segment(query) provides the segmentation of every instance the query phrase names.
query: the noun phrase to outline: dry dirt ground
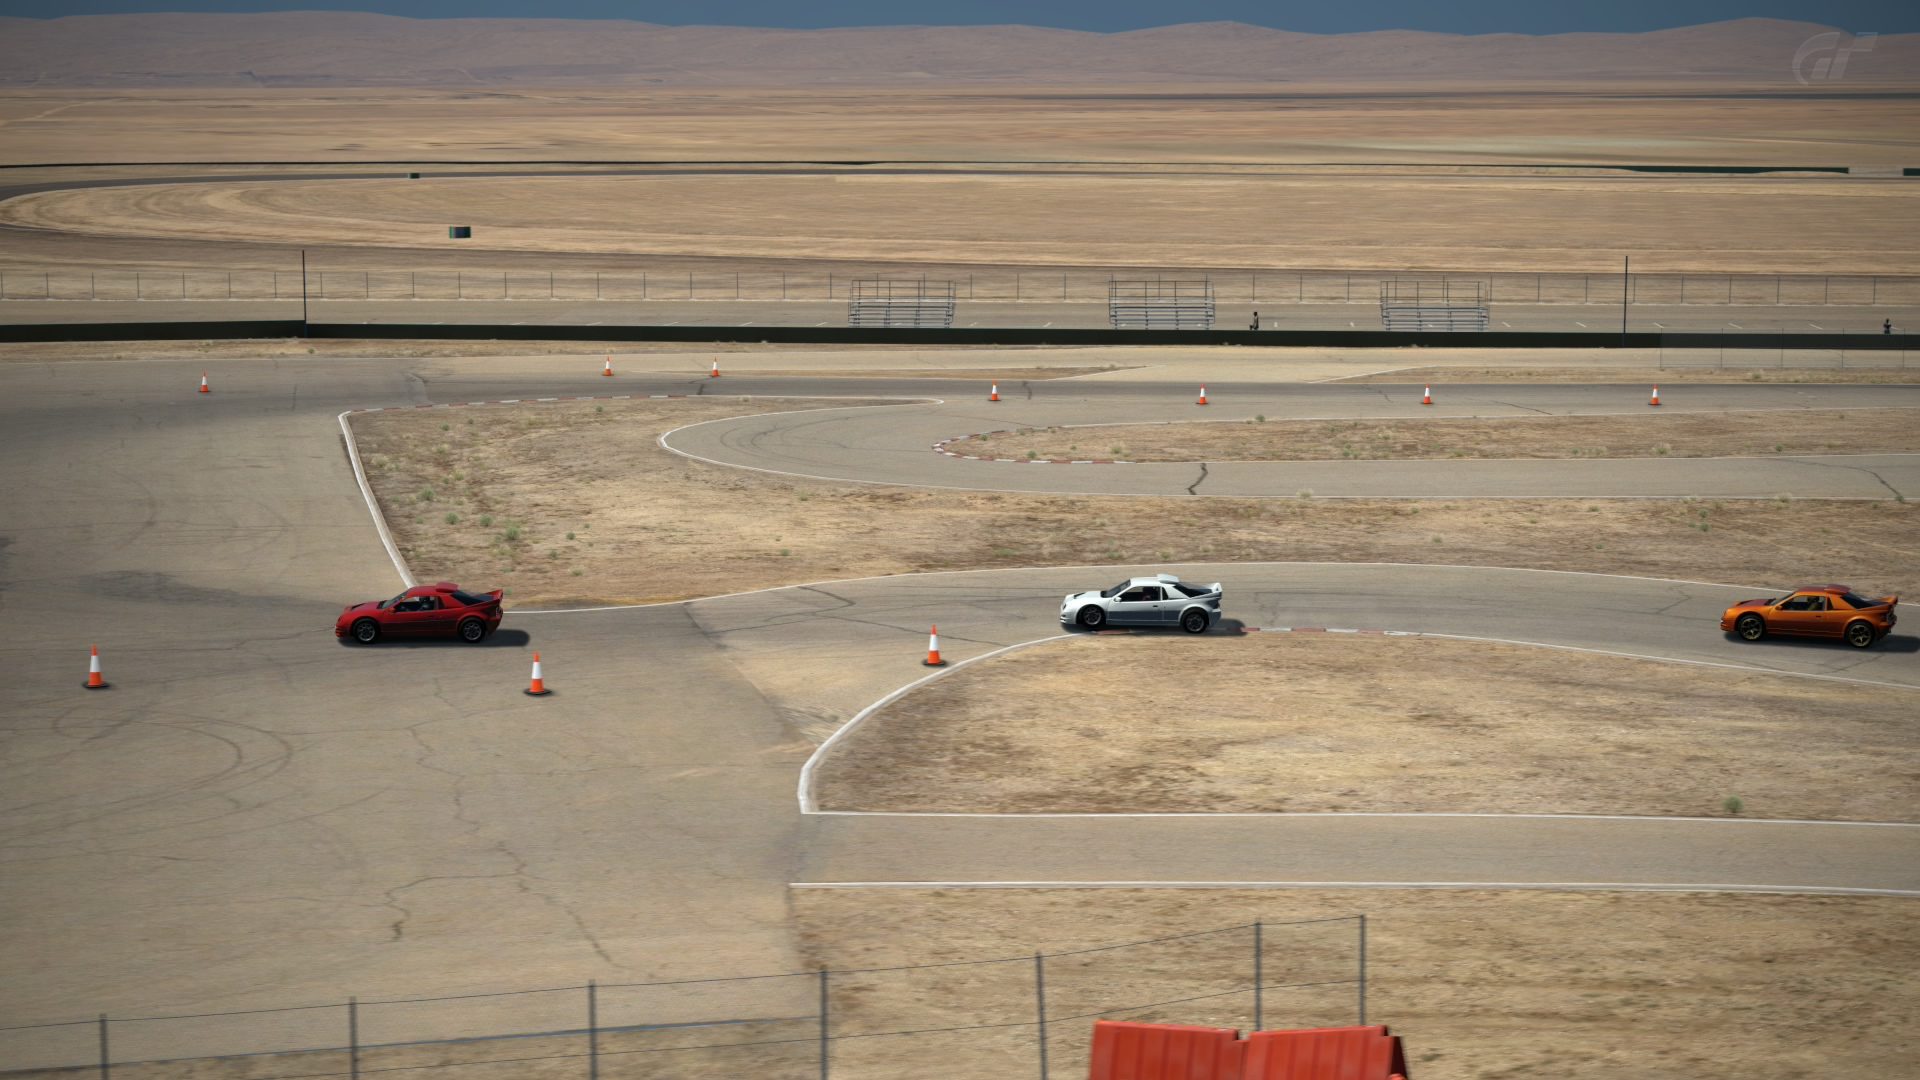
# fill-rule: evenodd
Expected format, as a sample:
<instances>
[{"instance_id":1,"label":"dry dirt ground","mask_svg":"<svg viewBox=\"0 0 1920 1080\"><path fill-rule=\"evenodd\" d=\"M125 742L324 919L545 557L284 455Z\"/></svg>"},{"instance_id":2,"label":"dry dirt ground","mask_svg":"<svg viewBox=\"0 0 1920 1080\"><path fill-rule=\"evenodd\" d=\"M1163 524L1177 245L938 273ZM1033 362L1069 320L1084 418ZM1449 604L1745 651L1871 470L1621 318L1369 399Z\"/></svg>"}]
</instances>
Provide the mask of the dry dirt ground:
<instances>
[{"instance_id":1,"label":"dry dirt ground","mask_svg":"<svg viewBox=\"0 0 1920 1080\"><path fill-rule=\"evenodd\" d=\"M1274 1028L1348 1025L1356 1019L1357 919L1367 914L1367 1018L1399 1034L1418 1080L1697 1080L1702 1076L1773 1080L1891 1076L1887 1068L1920 1052L1911 1016L1920 1006L1912 969L1920 960L1920 922L1909 899L1817 896L1444 890L850 890L798 888L790 896L807 968L830 968L831 1075L846 1080L1006 1080L1037 1075L1033 952L1045 952L1051 1075L1084 1076L1093 1012L1125 1020L1252 1028L1252 922L1261 921L1264 1026ZM603 1035L599 1075L608 1080L806 1080L817 1075L817 1024L798 1020ZM584 1038L559 1036L364 1050L361 1070L396 1069L423 1080L571 1080L585 1075ZM245 1080L346 1072L346 1053L326 1052L113 1067L122 1080ZM663 999L659 1013L627 1012L627 1022L728 1013L725 988L718 995ZM68 1080L85 1072L21 1073L21 1080ZM553 1030L524 1014L502 1025ZM911 972L870 969L948 963ZM982 1030L927 1032L973 1024Z\"/></svg>"},{"instance_id":2,"label":"dry dirt ground","mask_svg":"<svg viewBox=\"0 0 1920 1080\"><path fill-rule=\"evenodd\" d=\"M1547 649L1424 638L1249 634L1240 636L1083 636L1021 650L944 675L868 717L820 768L817 791L823 809L940 812L1491 812L1719 816L1735 796L1749 817L1904 821L1920 803L1920 759L1910 733L1920 693L1825 683L1812 693L1804 680ZM1128 673L1203 669L1206 680L1187 685L1178 709L1138 697Z\"/></svg>"},{"instance_id":3,"label":"dry dirt ground","mask_svg":"<svg viewBox=\"0 0 1920 1080\"><path fill-rule=\"evenodd\" d=\"M1074 459L1093 457L1146 461L1242 461L1335 459L1719 457L1806 454L1912 452L1920 449L1920 410L1890 409L1701 413L1649 411L1637 415L1419 419L1413 420L1237 421L1045 428L992 433L951 442L948 447L958 453Z\"/></svg>"},{"instance_id":4,"label":"dry dirt ground","mask_svg":"<svg viewBox=\"0 0 1920 1080\"><path fill-rule=\"evenodd\" d=\"M1920 357L1915 357L1910 367L1904 354L1888 352L1855 352L1843 368L1831 362L1816 366L1757 367L1741 365L1752 361L1735 360L1732 367L1692 366L1666 368L1562 367L1483 367L1467 361L1456 365L1406 367L1330 380L1336 382L1408 384L1431 383L1442 397L1447 383L1524 382L1612 383L1677 386L1691 383L1906 384L1920 381Z\"/></svg>"},{"instance_id":5,"label":"dry dirt ground","mask_svg":"<svg viewBox=\"0 0 1920 1080\"><path fill-rule=\"evenodd\" d=\"M793 903L804 942L823 967L867 967L1061 951L1245 924L1369 914L1368 1019L1400 1034L1417 1080L1508 1080L1547 1076L1577 1080L1693 1080L1708 1076L1769 1080L1827 1080L1878 1075L1920 1050L1920 1036L1908 1019L1920 1006L1920 986L1909 975L1920 958L1920 923L1911 900L1886 898L1450 891L798 890ZM1250 975L1250 930L1046 962L1050 1017L1219 993L1190 1003L1117 1014L1112 1018L1250 1028ZM880 1030L1031 1019L1032 983L1022 961L999 970L962 967L889 977L842 1014L850 1029ZM930 1038L915 1059L926 1071L847 1068L853 1077L935 1076L984 1080L1035 1075L1032 1029ZM1354 978L1353 923L1263 928L1268 985ZM1267 1027L1328 1026L1354 1022L1354 987L1338 984L1266 992ZM1082 1076L1091 1020L1064 1022L1048 1036L1056 1076Z\"/></svg>"},{"instance_id":6,"label":"dry dirt ground","mask_svg":"<svg viewBox=\"0 0 1920 1080\"><path fill-rule=\"evenodd\" d=\"M297 235L307 244L372 248L582 252L909 264L1206 267L1412 267L1617 273L1621 255L1631 253L1639 270L1914 274L1920 264L1906 238L1920 232L1920 187L1847 178L1317 175L1171 175L1145 168L1135 175L907 174L390 179L217 183L69 189L20 195L0 205L0 225L74 235L275 244ZM449 222L475 225L476 241L447 240Z\"/></svg>"},{"instance_id":7,"label":"dry dirt ground","mask_svg":"<svg viewBox=\"0 0 1920 1080\"><path fill-rule=\"evenodd\" d=\"M1595 500L1317 501L1310 499L1141 499L955 492L784 480L691 461L658 449L655 437L677 426L726 416L817 406L821 403L738 398L496 406L361 414L351 418L369 476L397 542L417 576L507 589L511 605L651 602L836 578L911 572L1046 565L1293 560L1380 561L1510 566L1761 583L1819 578L1885 593L1909 583L1920 552L1920 505L1889 502L1853 505L1843 523L1826 503L1800 501ZM1144 513L1159 524L1150 534L1135 527ZM880 513L890 522L885 532L871 527Z\"/></svg>"},{"instance_id":8,"label":"dry dirt ground","mask_svg":"<svg viewBox=\"0 0 1920 1080\"><path fill-rule=\"evenodd\" d=\"M1674 94L1643 82L1557 83L1547 94L1450 81L1434 86L1336 84L1061 86L807 87L521 87L388 88L10 89L0 93L0 163L87 162L409 161L582 161L827 161L1400 162L1447 168L1460 164L1725 163L1755 165L1911 165L1919 125L1914 100L1904 95L1782 94L1777 84L1735 97L1702 94L1703 84L1675 79Z\"/></svg>"}]
</instances>

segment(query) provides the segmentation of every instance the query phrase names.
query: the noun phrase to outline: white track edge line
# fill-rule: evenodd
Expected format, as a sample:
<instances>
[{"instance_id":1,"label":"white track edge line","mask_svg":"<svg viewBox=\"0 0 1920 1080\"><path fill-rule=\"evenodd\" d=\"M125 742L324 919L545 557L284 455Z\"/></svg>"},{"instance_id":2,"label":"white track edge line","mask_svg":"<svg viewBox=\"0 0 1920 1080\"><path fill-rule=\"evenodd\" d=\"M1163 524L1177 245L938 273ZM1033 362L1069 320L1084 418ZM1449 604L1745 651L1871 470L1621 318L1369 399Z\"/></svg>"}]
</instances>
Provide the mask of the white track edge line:
<instances>
[{"instance_id":1,"label":"white track edge line","mask_svg":"<svg viewBox=\"0 0 1920 1080\"><path fill-rule=\"evenodd\" d=\"M1439 570L1507 571L1641 581L1767 592L1791 591L1792 587L1755 585L1547 568L1494 566L1482 564L1414 563L1385 561L1345 562L1330 560L1272 560L1214 563L1198 560L1160 564L1177 565L1248 567L1373 567ZM927 571L820 580L667 601L551 609L509 609L508 614L566 614L674 606L829 585L950 575L1071 570L1106 570L1127 564L1102 563L980 568L965 570Z\"/></svg>"},{"instance_id":2,"label":"white track edge line","mask_svg":"<svg viewBox=\"0 0 1920 1080\"><path fill-rule=\"evenodd\" d=\"M1375 881L1156 881L1148 880L1082 881L1037 880L1031 881L908 881L788 882L789 889L1272 889L1485 890L1697 892L1920 898L1920 890L1878 888L1753 884L1598 882Z\"/></svg>"},{"instance_id":3,"label":"white track edge line","mask_svg":"<svg viewBox=\"0 0 1920 1080\"><path fill-rule=\"evenodd\" d=\"M1063 633L1006 646L949 665L904 685L859 712L840 726L810 754L800 771L796 792L802 815L819 813L812 789L815 772L830 750L874 712L927 683L978 662L1043 643L1067 639L1076 636Z\"/></svg>"},{"instance_id":4,"label":"white track edge line","mask_svg":"<svg viewBox=\"0 0 1920 1080\"><path fill-rule=\"evenodd\" d=\"M412 588L417 583L399 552L367 479L355 436L348 421L348 416L359 410L350 409L339 414L337 420L342 431L351 465L358 485L382 543L405 587Z\"/></svg>"},{"instance_id":5,"label":"white track edge line","mask_svg":"<svg viewBox=\"0 0 1920 1080\"><path fill-rule=\"evenodd\" d=\"M1837 826L1871 828L1920 829L1920 822L1794 819L1690 817L1686 816L1429 811L1211 812L1200 811L1156 812L943 812L811 810L809 815L823 817L884 817L978 819L1165 819L1187 818L1212 819L1340 819L1350 818L1475 819L1584 822L1591 821L1781 826Z\"/></svg>"}]
</instances>

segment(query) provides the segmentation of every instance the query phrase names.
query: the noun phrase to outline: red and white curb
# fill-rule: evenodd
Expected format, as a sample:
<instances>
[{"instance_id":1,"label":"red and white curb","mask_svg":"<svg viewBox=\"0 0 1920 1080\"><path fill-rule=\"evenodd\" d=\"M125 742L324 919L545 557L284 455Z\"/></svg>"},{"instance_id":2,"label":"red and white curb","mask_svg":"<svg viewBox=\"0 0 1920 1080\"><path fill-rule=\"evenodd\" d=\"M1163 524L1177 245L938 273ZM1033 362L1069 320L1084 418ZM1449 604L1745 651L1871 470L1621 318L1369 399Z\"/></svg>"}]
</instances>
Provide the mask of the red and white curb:
<instances>
[{"instance_id":1,"label":"red and white curb","mask_svg":"<svg viewBox=\"0 0 1920 1080\"><path fill-rule=\"evenodd\" d=\"M1078 465L1101 464L1137 464L1132 461L1112 459L1007 458L985 455L973 455L961 453L951 448L956 443L983 439L990 436L1018 434L1016 430L1009 429L968 435L955 436L932 445L931 450L955 459L978 461L1029 464L1061 464Z\"/></svg>"}]
</instances>

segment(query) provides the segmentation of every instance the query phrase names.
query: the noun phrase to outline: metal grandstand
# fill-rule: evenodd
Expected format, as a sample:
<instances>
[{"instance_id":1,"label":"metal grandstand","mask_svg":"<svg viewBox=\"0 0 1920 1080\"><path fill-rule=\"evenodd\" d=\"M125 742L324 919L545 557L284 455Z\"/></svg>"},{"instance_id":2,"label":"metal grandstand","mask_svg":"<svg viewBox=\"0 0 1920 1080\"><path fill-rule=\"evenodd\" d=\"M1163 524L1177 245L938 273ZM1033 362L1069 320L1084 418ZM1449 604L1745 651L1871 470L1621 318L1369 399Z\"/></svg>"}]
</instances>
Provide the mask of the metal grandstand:
<instances>
[{"instance_id":1,"label":"metal grandstand","mask_svg":"<svg viewBox=\"0 0 1920 1080\"><path fill-rule=\"evenodd\" d=\"M1383 328L1390 331L1486 331L1490 324L1489 293L1486 282L1475 280L1390 279L1380 282L1380 309Z\"/></svg>"},{"instance_id":2,"label":"metal grandstand","mask_svg":"<svg viewBox=\"0 0 1920 1080\"><path fill-rule=\"evenodd\" d=\"M953 325L956 300L955 286L951 280L862 278L852 280L848 303L848 326L859 327L948 328Z\"/></svg>"},{"instance_id":3,"label":"metal grandstand","mask_svg":"<svg viewBox=\"0 0 1920 1080\"><path fill-rule=\"evenodd\" d=\"M1215 317L1215 297L1211 279L1154 279L1137 280L1109 279L1109 324L1116 329L1212 329Z\"/></svg>"}]
</instances>

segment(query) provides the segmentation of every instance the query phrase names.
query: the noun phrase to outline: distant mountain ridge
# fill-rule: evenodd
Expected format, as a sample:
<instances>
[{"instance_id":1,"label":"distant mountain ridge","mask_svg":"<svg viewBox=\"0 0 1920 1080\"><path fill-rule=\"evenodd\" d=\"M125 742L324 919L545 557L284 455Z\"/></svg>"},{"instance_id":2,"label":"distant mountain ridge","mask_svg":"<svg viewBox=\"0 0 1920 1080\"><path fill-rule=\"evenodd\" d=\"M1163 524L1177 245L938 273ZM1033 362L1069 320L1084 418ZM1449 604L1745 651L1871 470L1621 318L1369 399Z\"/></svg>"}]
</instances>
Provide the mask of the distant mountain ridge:
<instances>
[{"instance_id":1,"label":"distant mountain ridge","mask_svg":"<svg viewBox=\"0 0 1920 1080\"><path fill-rule=\"evenodd\" d=\"M667 26L627 21L466 19L417 19L353 12L292 12L253 14L152 14L0 19L0 86L150 87L239 85L306 86L672 85L907 85L1208 83L1473 81L1491 83L1614 80L1801 85L1793 70L1797 54L1807 74L1823 51L1817 37L1833 29L1809 23L1751 19L1635 34L1457 35L1407 30L1317 36L1234 23L1195 23L1118 33L1097 33L1026 26L890 27L814 30ZM1848 57L1844 82L1850 86L1920 83L1920 34L1884 35Z\"/></svg>"}]
</instances>

